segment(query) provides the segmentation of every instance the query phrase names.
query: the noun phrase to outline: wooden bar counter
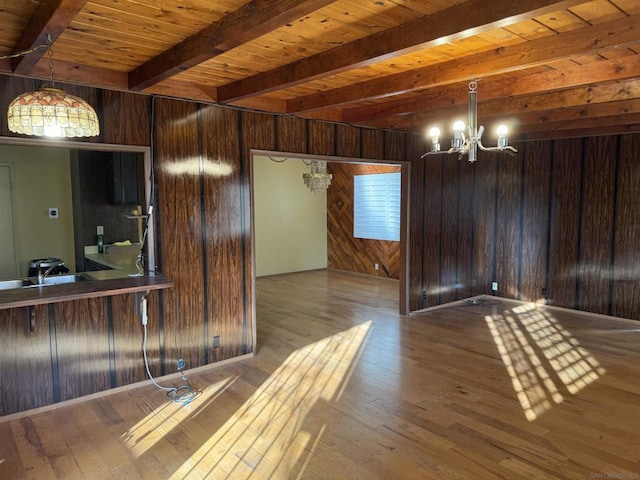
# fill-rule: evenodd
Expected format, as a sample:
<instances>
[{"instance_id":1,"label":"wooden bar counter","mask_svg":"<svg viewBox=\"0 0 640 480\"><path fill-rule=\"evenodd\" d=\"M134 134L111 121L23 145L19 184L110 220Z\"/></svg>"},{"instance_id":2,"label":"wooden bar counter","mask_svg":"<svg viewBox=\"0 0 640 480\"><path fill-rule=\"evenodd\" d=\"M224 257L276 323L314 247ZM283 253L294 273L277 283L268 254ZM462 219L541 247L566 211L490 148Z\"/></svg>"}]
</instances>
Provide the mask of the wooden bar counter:
<instances>
[{"instance_id":1,"label":"wooden bar counter","mask_svg":"<svg viewBox=\"0 0 640 480\"><path fill-rule=\"evenodd\" d=\"M0 291L0 416L78 397L145 380L147 377L142 355L143 328L141 324L140 309L140 297L148 292L149 315L147 352L152 375L161 375L164 371L164 321L158 305L163 291L174 286L174 281L164 277L128 277L88 281L59 285L36 286Z\"/></svg>"}]
</instances>

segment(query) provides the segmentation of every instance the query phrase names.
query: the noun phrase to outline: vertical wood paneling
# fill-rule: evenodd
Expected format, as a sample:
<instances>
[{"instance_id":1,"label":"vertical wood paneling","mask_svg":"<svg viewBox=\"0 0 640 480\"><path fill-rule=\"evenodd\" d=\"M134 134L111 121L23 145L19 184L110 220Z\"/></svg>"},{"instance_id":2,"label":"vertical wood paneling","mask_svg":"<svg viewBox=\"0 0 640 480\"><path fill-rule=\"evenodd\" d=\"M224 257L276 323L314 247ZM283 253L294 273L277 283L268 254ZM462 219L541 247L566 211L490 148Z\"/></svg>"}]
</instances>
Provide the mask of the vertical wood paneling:
<instances>
[{"instance_id":1,"label":"vertical wood paneling","mask_svg":"<svg viewBox=\"0 0 640 480\"><path fill-rule=\"evenodd\" d=\"M336 144L336 155L339 156L351 158L356 158L360 157L361 143L361 129L349 125L339 124L336 127L336 133L337 137Z\"/></svg>"},{"instance_id":2,"label":"vertical wood paneling","mask_svg":"<svg viewBox=\"0 0 640 480\"><path fill-rule=\"evenodd\" d=\"M20 308L8 310L0 310L0 323L2 330L0 338L0 416L49 404L53 402L53 381L52 377L49 323L46 306L36 306L35 311L35 328L32 333L29 328L30 314L28 308Z\"/></svg>"},{"instance_id":3,"label":"vertical wood paneling","mask_svg":"<svg viewBox=\"0 0 640 480\"><path fill-rule=\"evenodd\" d=\"M533 142L525 145L524 150L523 192L522 211L522 239L520 277L521 281L520 293L522 300L536 300L542 297L542 288L546 288L546 275L548 252L549 204L552 144L548 142Z\"/></svg>"},{"instance_id":4,"label":"vertical wood paneling","mask_svg":"<svg viewBox=\"0 0 640 480\"><path fill-rule=\"evenodd\" d=\"M491 283L494 279L495 246L496 206L497 184L497 159L495 155L481 155L478 162L474 164L475 171L474 210L473 235L474 239L473 258L474 285L473 289L474 295L491 293Z\"/></svg>"},{"instance_id":5,"label":"vertical wood paneling","mask_svg":"<svg viewBox=\"0 0 640 480\"><path fill-rule=\"evenodd\" d=\"M201 223L202 213L202 197L200 177L201 166L199 149L198 110L195 104L176 100L156 99L156 129L155 162L157 185L157 201L159 213L155 220L160 242L159 248L162 273L175 280L175 290L163 297L168 300L164 306L165 359L172 372L178 356L185 360L188 368L204 364L204 351L203 347L204 325L203 231Z\"/></svg>"},{"instance_id":6,"label":"vertical wood paneling","mask_svg":"<svg viewBox=\"0 0 640 480\"><path fill-rule=\"evenodd\" d=\"M456 300L457 276L458 232L458 208L459 186L459 174L462 163L450 155L444 159L442 177L442 195L440 245L440 285L441 289L440 302L445 303Z\"/></svg>"},{"instance_id":7,"label":"vertical wood paneling","mask_svg":"<svg viewBox=\"0 0 640 480\"><path fill-rule=\"evenodd\" d=\"M60 397L62 401L105 390L111 388L109 350L109 324L107 304L108 298L102 297L53 304L54 318L56 329L57 364L58 368L60 385Z\"/></svg>"},{"instance_id":8,"label":"vertical wood paneling","mask_svg":"<svg viewBox=\"0 0 640 480\"><path fill-rule=\"evenodd\" d=\"M102 103L101 128L105 143L133 145L150 145L150 128L149 107L150 97L146 95L123 92L104 90L102 94Z\"/></svg>"},{"instance_id":9,"label":"vertical wood paneling","mask_svg":"<svg viewBox=\"0 0 640 480\"><path fill-rule=\"evenodd\" d=\"M308 153L320 155L335 155L335 143L336 139L335 124L333 124L316 120L308 120L308 132L309 136L308 141Z\"/></svg>"},{"instance_id":10,"label":"vertical wood paneling","mask_svg":"<svg viewBox=\"0 0 640 480\"><path fill-rule=\"evenodd\" d=\"M143 328L141 323L140 306L136 301L137 298L135 294L113 296L111 300L113 329L113 354L115 362L115 369L114 374L117 386L126 385L148 379L144 364L142 348ZM147 354L150 370L154 376L160 376L159 322L154 310L149 309L149 314L147 328L148 333L147 344ZM148 300L149 305L153 304L157 292L152 292Z\"/></svg>"},{"instance_id":11,"label":"vertical wood paneling","mask_svg":"<svg viewBox=\"0 0 640 480\"><path fill-rule=\"evenodd\" d=\"M276 117L277 127L277 144L274 148L278 151L296 153L305 153L307 146L307 120L298 117L284 116Z\"/></svg>"},{"instance_id":12,"label":"vertical wood paneling","mask_svg":"<svg viewBox=\"0 0 640 480\"><path fill-rule=\"evenodd\" d=\"M389 131L384 131L384 143L385 149L384 158L391 160L405 160L406 154L406 134L401 132Z\"/></svg>"},{"instance_id":13,"label":"vertical wood paneling","mask_svg":"<svg viewBox=\"0 0 640 480\"><path fill-rule=\"evenodd\" d=\"M640 320L640 205L638 199L640 199L640 163L638 158L637 147L640 143L640 135L622 135L620 141L616 212L615 223L615 258L613 272L613 280L612 315Z\"/></svg>"},{"instance_id":14,"label":"vertical wood paneling","mask_svg":"<svg viewBox=\"0 0 640 480\"><path fill-rule=\"evenodd\" d=\"M456 299L467 298L473 295L473 210L474 204L473 200L474 192L474 167L467 162L460 164L459 178L458 209L457 244L457 278Z\"/></svg>"},{"instance_id":15,"label":"vertical wood paneling","mask_svg":"<svg viewBox=\"0 0 640 480\"><path fill-rule=\"evenodd\" d=\"M244 354L245 293L243 255L243 240L251 233L244 229L242 223L243 210L242 197L242 175L239 152L238 111L215 107L208 107L202 110L202 130L209 133L204 136L203 158L206 165L212 166L209 174L205 173L203 178L205 203L204 219L205 223L206 276L208 315L208 336L205 340L207 346L209 362ZM220 348L213 349L212 340L215 335L220 335ZM216 167L221 167L216 173Z\"/></svg>"},{"instance_id":16,"label":"vertical wood paneling","mask_svg":"<svg viewBox=\"0 0 640 480\"><path fill-rule=\"evenodd\" d=\"M548 296L548 303L568 308L576 308L576 290L579 232L580 202L580 191L581 185L583 145L580 139L554 141L553 149L550 237Z\"/></svg>"},{"instance_id":17,"label":"vertical wood paneling","mask_svg":"<svg viewBox=\"0 0 640 480\"><path fill-rule=\"evenodd\" d=\"M509 298L520 298L518 280L521 225L520 227L522 183L522 152L514 158L502 155L497 158L498 166L498 196L497 229L496 275L495 280L499 283L498 291L500 295L505 295ZM491 153L492 157L499 155Z\"/></svg>"},{"instance_id":18,"label":"vertical wood paneling","mask_svg":"<svg viewBox=\"0 0 640 480\"><path fill-rule=\"evenodd\" d=\"M424 201L424 251L422 269L424 297L422 306L425 308L439 304L441 287L440 280L441 237L442 191L443 187L442 178L442 173L444 157L441 155L425 156L424 163L425 172Z\"/></svg>"},{"instance_id":19,"label":"vertical wood paneling","mask_svg":"<svg viewBox=\"0 0 640 480\"><path fill-rule=\"evenodd\" d=\"M579 258L578 297L578 307L592 312L605 314L609 312L610 294L610 274L612 249L616 159L617 155L617 137L608 136L585 139L586 151L584 163L582 198L582 209Z\"/></svg>"},{"instance_id":20,"label":"vertical wood paneling","mask_svg":"<svg viewBox=\"0 0 640 480\"><path fill-rule=\"evenodd\" d=\"M380 130L362 129L362 157L366 159L384 159L384 154L385 150L384 145L384 132Z\"/></svg>"}]
</instances>

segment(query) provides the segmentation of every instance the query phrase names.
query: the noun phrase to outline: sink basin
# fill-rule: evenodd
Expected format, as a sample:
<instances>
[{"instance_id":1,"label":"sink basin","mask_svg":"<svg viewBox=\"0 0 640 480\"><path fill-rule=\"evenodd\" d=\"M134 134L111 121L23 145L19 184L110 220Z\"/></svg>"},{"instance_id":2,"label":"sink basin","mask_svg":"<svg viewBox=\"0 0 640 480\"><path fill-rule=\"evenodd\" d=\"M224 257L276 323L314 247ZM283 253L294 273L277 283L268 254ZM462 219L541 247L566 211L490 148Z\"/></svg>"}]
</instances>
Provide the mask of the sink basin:
<instances>
[{"instance_id":1,"label":"sink basin","mask_svg":"<svg viewBox=\"0 0 640 480\"><path fill-rule=\"evenodd\" d=\"M64 275L52 275L45 278L43 284L38 285L35 278L25 287L34 287L52 285L56 285L72 283L88 281L92 281L93 279L85 275L81 274L68 274Z\"/></svg>"},{"instance_id":2,"label":"sink basin","mask_svg":"<svg viewBox=\"0 0 640 480\"><path fill-rule=\"evenodd\" d=\"M14 280L8 280L0 281L0 290L4 290L22 288L33 284L34 283L27 279L16 279Z\"/></svg>"},{"instance_id":3,"label":"sink basin","mask_svg":"<svg viewBox=\"0 0 640 480\"><path fill-rule=\"evenodd\" d=\"M83 281L88 281L93 280L86 275L78 274L69 274L67 275L55 275L49 276L44 279L44 285L52 285L69 283L73 283Z\"/></svg>"}]
</instances>

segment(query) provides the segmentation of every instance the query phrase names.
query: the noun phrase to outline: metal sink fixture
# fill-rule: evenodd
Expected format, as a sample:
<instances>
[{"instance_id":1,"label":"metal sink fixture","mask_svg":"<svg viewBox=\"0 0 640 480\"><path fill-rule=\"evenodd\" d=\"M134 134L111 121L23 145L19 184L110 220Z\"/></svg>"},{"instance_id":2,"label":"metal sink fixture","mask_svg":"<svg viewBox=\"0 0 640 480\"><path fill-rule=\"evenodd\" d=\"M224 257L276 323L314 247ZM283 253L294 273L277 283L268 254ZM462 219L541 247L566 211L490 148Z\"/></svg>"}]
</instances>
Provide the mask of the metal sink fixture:
<instances>
[{"instance_id":1,"label":"metal sink fixture","mask_svg":"<svg viewBox=\"0 0 640 480\"><path fill-rule=\"evenodd\" d=\"M21 288L28 286L33 285L32 281L28 279L16 279L12 280L8 280L0 281L0 290L5 290Z\"/></svg>"},{"instance_id":2,"label":"metal sink fixture","mask_svg":"<svg viewBox=\"0 0 640 480\"><path fill-rule=\"evenodd\" d=\"M93 279L86 275L82 274L65 274L61 275L52 275L45 277L40 285L37 285L37 282L31 282L36 285L27 285L30 286L38 286L55 285L72 283L88 281L92 281Z\"/></svg>"}]
</instances>

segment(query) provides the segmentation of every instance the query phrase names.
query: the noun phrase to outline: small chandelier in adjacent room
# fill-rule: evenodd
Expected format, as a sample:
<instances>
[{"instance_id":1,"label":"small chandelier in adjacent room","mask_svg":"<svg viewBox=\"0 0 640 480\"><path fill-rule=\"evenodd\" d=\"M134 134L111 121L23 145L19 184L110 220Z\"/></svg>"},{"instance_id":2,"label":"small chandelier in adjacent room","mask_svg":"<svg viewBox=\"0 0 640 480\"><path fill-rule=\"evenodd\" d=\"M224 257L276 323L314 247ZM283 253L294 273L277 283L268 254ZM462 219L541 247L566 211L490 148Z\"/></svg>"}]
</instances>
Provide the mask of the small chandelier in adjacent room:
<instances>
[{"instance_id":1,"label":"small chandelier in adjacent room","mask_svg":"<svg viewBox=\"0 0 640 480\"><path fill-rule=\"evenodd\" d=\"M36 91L23 93L14 99L10 104L8 110L8 127L11 132L28 135L54 137L89 137L99 135L99 122L95 110L84 100L56 88L53 81L53 55L51 38L48 34L48 44L48 48L50 77L49 82ZM31 53L36 49L12 55L6 58L21 56Z\"/></svg>"},{"instance_id":2,"label":"small chandelier in adjacent room","mask_svg":"<svg viewBox=\"0 0 640 480\"><path fill-rule=\"evenodd\" d=\"M464 136L466 127L463 121L456 121L453 126L454 137L451 141L451 148L445 151L441 151L439 141L440 129L434 126L429 130L428 135L431 139L432 143L431 151L427 152L420 157L422 158L431 154L446 153L450 154L454 153L458 153L460 158L466 154L469 162L475 162L477 159L477 150L504 152L514 156L517 151L514 147L508 145L508 128L504 125L500 125L497 129L498 139L497 146L493 147L485 147L481 140L484 129L483 125L478 127L477 112L477 80L472 80L469 85L468 129L468 136Z\"/></svg>"},{"instance_id":3,"label":"small chandelier in adjacent room","mask_svg":"<svg viewBox=\"0 0 640 480\"><path fill-rule=\"evenodd\" d=\"M304 184L315 194L319 194L327 190L331 183L333 175L327 172L327 161L313 160L311 161L304 161L304 163L310 166L310 173L303 173Z\"/></svg>"}]
</instances>

